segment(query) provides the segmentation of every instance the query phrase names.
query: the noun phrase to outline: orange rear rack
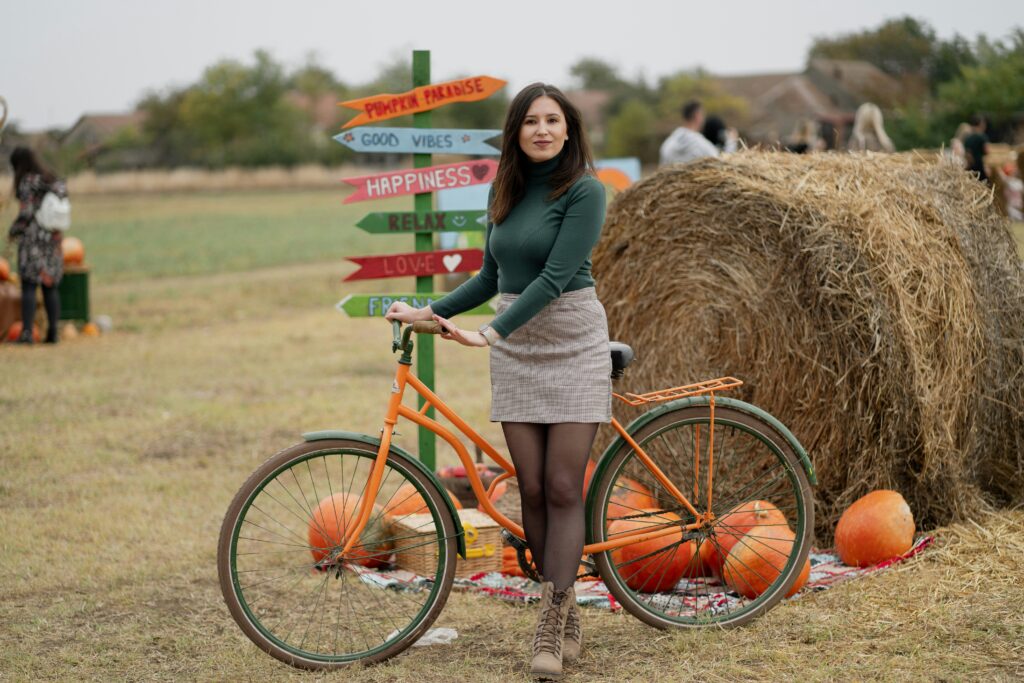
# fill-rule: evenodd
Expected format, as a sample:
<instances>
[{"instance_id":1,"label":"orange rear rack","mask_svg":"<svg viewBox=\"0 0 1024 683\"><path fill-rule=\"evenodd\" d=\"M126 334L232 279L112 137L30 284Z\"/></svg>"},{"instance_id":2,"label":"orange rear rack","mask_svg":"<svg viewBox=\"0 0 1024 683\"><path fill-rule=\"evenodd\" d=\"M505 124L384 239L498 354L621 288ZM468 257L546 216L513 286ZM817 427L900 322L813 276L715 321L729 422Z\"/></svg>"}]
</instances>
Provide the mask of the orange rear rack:
<instances>
[{"instance_id":1,"label":"orange rear rack","mask_svg":"<svg viewBox=\"0 0 1024 683\"><path fill-rule=\"evenodd\" d=\"M627 392L624 396L616 393L612 395L629 405L635 406L701 395L735 388L740 386L744 383L735 377L723 377L692 384L640 394Z\"/></svg>"}]
</instances>

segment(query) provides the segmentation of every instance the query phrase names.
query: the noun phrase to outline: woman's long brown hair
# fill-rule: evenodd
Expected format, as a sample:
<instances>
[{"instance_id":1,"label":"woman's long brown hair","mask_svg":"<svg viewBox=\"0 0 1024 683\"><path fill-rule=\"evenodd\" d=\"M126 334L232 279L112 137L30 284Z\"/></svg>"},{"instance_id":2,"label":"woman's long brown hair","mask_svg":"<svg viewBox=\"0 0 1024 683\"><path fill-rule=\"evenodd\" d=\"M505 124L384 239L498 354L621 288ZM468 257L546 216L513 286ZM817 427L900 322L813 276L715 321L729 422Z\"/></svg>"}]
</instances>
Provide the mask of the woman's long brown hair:
<instances>
[{"instance_id":1,"label":"woman's long brown hair","mask_svg":"<svg viewBox=\"0 0 1024 683\"><path fill-rule=\"evenodd\" d=\"M537 97L547 96L554 100L562 110L566 120L568 137L561 153L561 161L551 176L552 191L547 199L552 200L562 195L585 173L595 173L592 156L582 124L580 112L556 86L537 82L524 87L510 103L503 130L501 155L493 187L493 198L489 208L491 221L496 224L503 222L511 210L525 196L525 190L528 164L533 163L519 146L519 133L531 105Z\"/></svg>"}]
</instances>

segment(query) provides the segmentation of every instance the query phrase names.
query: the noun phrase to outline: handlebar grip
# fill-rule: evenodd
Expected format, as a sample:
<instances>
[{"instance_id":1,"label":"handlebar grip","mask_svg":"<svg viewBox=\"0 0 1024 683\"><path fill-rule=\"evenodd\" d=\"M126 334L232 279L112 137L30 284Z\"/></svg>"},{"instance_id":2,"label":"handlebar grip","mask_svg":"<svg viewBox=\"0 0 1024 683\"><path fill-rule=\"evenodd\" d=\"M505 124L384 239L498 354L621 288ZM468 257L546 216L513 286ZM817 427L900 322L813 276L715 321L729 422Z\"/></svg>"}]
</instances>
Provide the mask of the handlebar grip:
<instances>
[{"instance_id":1,"label":"handlebar grip","mask_svg":"<svg viewBox=\"0 0 1024 683\"><path fill-rule=\"evenodd\" d=\"M402 323L397 320L392 320L393 336L393 341L392 352L396 351L401 345L401 327Z\"/></svg>"},{"instance_id":2,"label":"handlebar grip","mask_svg":"<svg viewBox=\"0 0 1024 683\"><path fill-rule=\"evenodd\" d=\"M417 333L432 334L441 334L443 330L440 324L436 321L431 320L429 321L416 321L412 323L413 331Z\"/></svg>"}]
</instances>

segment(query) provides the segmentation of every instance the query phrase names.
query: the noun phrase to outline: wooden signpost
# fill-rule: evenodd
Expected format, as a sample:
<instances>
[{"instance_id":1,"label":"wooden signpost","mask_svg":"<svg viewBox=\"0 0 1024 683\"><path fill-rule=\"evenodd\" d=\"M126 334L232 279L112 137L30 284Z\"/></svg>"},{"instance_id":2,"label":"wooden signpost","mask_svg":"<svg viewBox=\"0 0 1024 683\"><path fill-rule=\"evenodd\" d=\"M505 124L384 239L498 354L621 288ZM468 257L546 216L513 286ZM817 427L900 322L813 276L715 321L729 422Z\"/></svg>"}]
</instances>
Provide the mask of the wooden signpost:
<instances>
[{"instance_id":1,"label":"wooden signpost","mask_svg":"<svg viewBox=\"0 0 1024 683\"><path fill-rule=\"evenodd\" d=\"M359 265L360 269L347 276L343 281L412 276L423 276L480 270L483 260L483 252L478 249L464 249L375 256L347 257L347 259Z\"/></svg>"},{"instance_id":2,"label":"wooden signpost","mask_svg":"<svg viewBox=\"0 0 1024 683\"><path fill-rule=\"evenodd\" d=\"M431 166L432 153L497 156L500 149L486 142L501 133L497 130L431 129L431 110L449 103L483 100L505 85L505 81L481 75L431 85L429 51L413 51L413 90L399 94L383 94L339 103L361 112L342 127L344 132L334 137L339 143L361 152L413 153L413 168L343 179L356 189L342 203L414 195L413 212L369 212L356 226L371 234L413 234L416 252L347 258L361 267L346 277L345 281L414 276L416 284L414 293L365 294L347 295L336 307L350 317L382 317L394 301L403 301L418 309L445 296L433 291L433 275L478 270L482 265L483 252L479 249L434 250L434 234L440 232L482 232L487 224L484 210L435 211L433 204L434 191L472 187L494 181L498 163L490 158ZM417 375L429 388L434 388L434 335L419 335L417 345ZM418 432L420 460L429 468L435 469L435 433L421 427ZM391 128L360 125L412 114L414 128ZM464 314L493 315L493 308L485 304ZM435 417L434 407L427 408L426 416ZM419 408L425 407L423 397L418 398Z\"/></svg>"},{"instance_id":3,"label":"wooden signpost","mask_svg":"<svg viewBox=\"0 0 1024 683\"><path fill-rule=\"evenodd\" d=\"M462 162L406 170L390 171L372 175L347 178L343 180L357 189L342 202L347 203L406 195L427 193L439 190L458 188L487 183L493 180L497 170L497 162L490 159Z\"/></svg>"},{"instance_id":4,"label":"wooden signpost","mask_svg":"<svg viewBox=\"0 0 1024 683\"><path fill-rule=\"evenodd\" d=\"M357 152L396 153L433 153L479 155L500 155L500 148L488 143L487 140L500 136L501 130L416 129L410 128L358 127L336 135L335 140Z\"/></svg>"},{"instance_id":5,"label":"wooden signpost","mask_svg":"<svg viewBox=\"0 0 1024 683\"><path fill-rule=\"evenodd\" d=\"M369 213L356 224L360 229L372 234L401 233L468 232L483 230L486 225L486 210L463 210L461 211L435 211L423 214L415 212L377 212Z\"/></svg>"},{"instance_id":6,"label":"wooden signpost","mask_svg":"<svg viewBox=\"0 0 1024 683\"><path fill-rule=\"evenodd\" d=\"M343 130L363 124L381 121L405 115L425 113L438 107L457 102L469 102L482 100L492 95L505 85L506 81L486 76L478 76L433 84L425 83L417 83L416 64L416 54L425 55L421 72L427 73L429 82L429 51L414 51L414 68L413 79L416 86L412 90L398 94L383 94L341 102L341 105L361 112L344 125ZM416 128L428 128L430 124L418 124L414 122Z\"/></svg>"},{"instance_id":7,"label":"wooden signpost","mask_svg":"<svg viewBox=\"0 0 1024 683\"><path fill-rule=\"evenodd\" d=\"M382 317L394 301L401 301L417 308L429 305L442 298L445 294L432 292L424 293L357 294L349 294L337 304L336 308L350 317ZM484 304L462 314L465 315L494 315L494 310L490 304ZM418 373L422 379L422 372Z\"/></svg>"}]
</instances>

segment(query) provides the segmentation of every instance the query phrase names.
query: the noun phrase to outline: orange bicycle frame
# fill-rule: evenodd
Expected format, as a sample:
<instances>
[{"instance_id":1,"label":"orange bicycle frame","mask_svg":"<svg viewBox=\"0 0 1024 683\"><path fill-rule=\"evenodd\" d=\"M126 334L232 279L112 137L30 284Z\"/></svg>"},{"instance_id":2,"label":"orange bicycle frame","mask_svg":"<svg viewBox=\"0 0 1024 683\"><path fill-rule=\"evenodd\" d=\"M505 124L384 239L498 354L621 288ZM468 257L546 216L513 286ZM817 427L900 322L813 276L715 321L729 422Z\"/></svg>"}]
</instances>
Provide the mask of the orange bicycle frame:
<instances>
[{"instance_id":1,"label":"orange bicycle frame","mask_svg":"<svg viewBox=\"0 0 1024 683\"><path fill-rule=\"evenodd\" d=\"M378 493L395 426L401 416L433 432L453 447L465 469L472 490L482 509L503 527L521 538L525 538L524 529L495 508L490 497L498 483L515 475L514 466L439 397L411 372L411 364L399 362L385 418L379 449L363 494L355 522L341 552L343 558L357 542L371 515L374 502ZM638 530L617 534L615 539L584 545L583 554L593 554L677 532L695 530L712 519L711 502L713 461L709 462L707 477L707 510L702 514L673 483L616 419L612 418L611 423L614 429L633 450L640 461L675 500L694 516L695 522L684 525L670 521L663 524L652 524L650 530ZM644 394L612 394L629 405L636 406L704 394L710 395L711 423L709 430L709 447L713 459L714 392L733 388L743 383L731 376ZM437 421L425 415L431 406L505 471L492 481L486 491L467 448L453 432ZM408 385L424 399L423 407L417 411L403 405L402 400ZM700 447L695 449L695 457L699 462Z\"/></svg>"}]
</instances>

